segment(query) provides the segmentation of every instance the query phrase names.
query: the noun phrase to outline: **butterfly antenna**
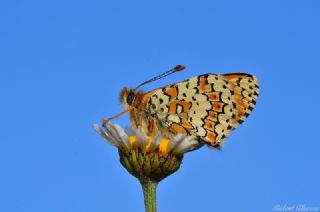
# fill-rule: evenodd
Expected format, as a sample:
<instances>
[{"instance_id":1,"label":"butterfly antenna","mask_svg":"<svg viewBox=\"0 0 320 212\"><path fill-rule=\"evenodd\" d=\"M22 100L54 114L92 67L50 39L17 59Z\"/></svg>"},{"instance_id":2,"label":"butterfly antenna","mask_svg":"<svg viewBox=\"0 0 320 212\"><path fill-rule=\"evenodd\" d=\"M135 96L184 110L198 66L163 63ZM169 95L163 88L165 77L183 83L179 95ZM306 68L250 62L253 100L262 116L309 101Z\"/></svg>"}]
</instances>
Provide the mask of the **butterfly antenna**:
<instances>
[{"instance_id":1,"label":"butterfly antenna","mask_svg":"<svg viewBox=\"0 0 320 212\"><path fill-rule=\"evenodd\" d=\"M146 81L137 86L135 89L136 90L140 87L148 83L158 80L174 73L180 71L184 70L186 67L183 65L178 65L173 68L161 74Z\"/></svg>"}]
</instances>

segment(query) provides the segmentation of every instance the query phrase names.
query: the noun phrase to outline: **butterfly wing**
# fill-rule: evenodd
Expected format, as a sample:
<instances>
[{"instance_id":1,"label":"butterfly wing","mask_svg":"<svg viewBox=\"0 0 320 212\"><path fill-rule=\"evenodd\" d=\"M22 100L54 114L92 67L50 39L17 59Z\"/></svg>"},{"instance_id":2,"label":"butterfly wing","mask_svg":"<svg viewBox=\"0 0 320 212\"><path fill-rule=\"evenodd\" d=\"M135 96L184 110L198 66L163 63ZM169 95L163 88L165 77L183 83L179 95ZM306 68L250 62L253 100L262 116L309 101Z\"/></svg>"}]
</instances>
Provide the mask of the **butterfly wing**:
<instances>
[{"instance_id":1,"label":"butterfly wing","mask_svg":"<svg viewBox=\"0 0 320 212\"><path fill-rule=\"evenodd\" d=\"M246 119L255 106L259 91L258 81L255 76L242 73L233 73L231 74L206 74L191 78L181 82L163 87L152 91L146 106L149 113L155 117L160 125L165 128L174 133L186 133L195 136L199 140L203 141L212 146L218 147L223 139L229 135L231 131Z\"/></svg>"}]
</instances>

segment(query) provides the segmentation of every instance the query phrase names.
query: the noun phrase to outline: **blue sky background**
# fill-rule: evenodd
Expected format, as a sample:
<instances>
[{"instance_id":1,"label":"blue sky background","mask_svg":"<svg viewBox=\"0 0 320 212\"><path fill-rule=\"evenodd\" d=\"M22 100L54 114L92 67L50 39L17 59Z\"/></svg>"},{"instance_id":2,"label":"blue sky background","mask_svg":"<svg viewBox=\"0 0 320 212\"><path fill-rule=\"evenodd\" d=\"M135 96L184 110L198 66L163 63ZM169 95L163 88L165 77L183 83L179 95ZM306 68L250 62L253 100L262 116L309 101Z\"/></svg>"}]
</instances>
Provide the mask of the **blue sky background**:
<instances>
[{"instance_id":1,"label":"blue sky background","mask_svg":"<svg viewBox=\"0 0 320 212\"><path fill-rule=\"evenodd\" d=\"M221 152L204 148L186 155L180 171L161 182L158 191L158 211L271 211L275 205L303 205L320 207L319 133L320 24L320 1L271 0L265 1L208 1L166 1L81 1L0 0L0 170L0 211L13 212L102 211L144 211L141 187L137 180L128 174L120 165L116 149L105 143L91 127L93 123L99 123L103 117L108 117L123 110L117 100L122 86L134 86L178 64L186 65L188 70L144 87L144 91L204 73L248 72L258 76L261 88L258 104L250 117L232 134ZM129 124L128 115L114 121L124 126Z\"/></svg>"}]
</instances>

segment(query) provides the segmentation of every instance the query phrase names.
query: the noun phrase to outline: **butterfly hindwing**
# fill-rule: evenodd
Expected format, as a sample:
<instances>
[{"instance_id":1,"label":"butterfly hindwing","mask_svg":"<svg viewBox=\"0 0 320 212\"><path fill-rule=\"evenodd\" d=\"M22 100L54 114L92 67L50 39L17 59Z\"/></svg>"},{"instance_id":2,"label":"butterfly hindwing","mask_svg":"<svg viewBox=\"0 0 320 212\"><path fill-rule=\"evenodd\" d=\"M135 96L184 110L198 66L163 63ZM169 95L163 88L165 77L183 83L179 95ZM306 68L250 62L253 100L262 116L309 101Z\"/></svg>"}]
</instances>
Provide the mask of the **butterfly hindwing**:
<instances>
[{"instance_id":1,"label":"butterfly hindwing","mask_svg":"<svg viewBox=\"0 0 320 212\"><path fill-rule=\"evenodd\" d=\"M254 107L258 96L259 89L257 80L253 75L239 73L221 75L217 74L206 74L191 78L187 80L158 89L154 90L150 96L148 101L147 108L159 121L163 126L176 133L186 133L194 136L212 146L219 146L223 139L229 135L231 131L239 125L250 113Z\"/></svg>"}]
</instances>

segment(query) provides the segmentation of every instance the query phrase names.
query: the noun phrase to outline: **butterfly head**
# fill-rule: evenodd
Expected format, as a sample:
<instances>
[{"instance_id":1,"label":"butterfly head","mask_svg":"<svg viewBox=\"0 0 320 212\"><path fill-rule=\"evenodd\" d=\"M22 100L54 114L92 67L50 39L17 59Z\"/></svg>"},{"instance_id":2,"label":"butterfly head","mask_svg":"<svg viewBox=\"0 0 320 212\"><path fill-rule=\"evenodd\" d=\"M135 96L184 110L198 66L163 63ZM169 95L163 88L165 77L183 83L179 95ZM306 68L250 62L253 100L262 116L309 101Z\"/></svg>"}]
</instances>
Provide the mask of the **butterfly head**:
<instances>
[{"instance_id":1,"label":"butterfly head","mask_svg":"<svg viewBox=\"0 0 320 212\"><path fill-rule=\"evenodd\" d=\"M138 88L148 83L158 80L176 72L184 70L186 67L182 65L178 65L164 73L150 79L140 84L135 88L133 89L129 89L125 87L122 90L120 94L120 101L123 105L125 109L127 109L136 103L136 102L138 98L137 97L139 93ZM139 100L138 101L139 103Z\"/></svg>"},{"instance_id":2,"label":"butterfly head","mask_svg":"<svg viewBox=\"0 0 320 212\"><path fill-rule=\"evenodd\" d=\"M148 83L158 80L176 72L181 71L185 69L185 66L181 65L177 65L177 66L165 72L164 73L150 79L140 84L135 88L133 89L129 89L125 87L122 90L120 94L120 101L123 106L124 106L125 109L126 110L118 114L107 119L104 119L104 124L110 121L111 120L116 118L126 113L131 111L134 108L140 105L143 101L143 96L144 96L143 92L139 91L138 88Z\"/></svg>"},{"instance_id":3,"label":"butterfly head","mask_svg":"<svg viewBox=\"0 0 320 212\"><path fill-rule=\"evenodd\" d=\"M126 87L124 87L121 92L120 95L120 101L124 107L126 109L133 105L136 99L138 92L137 90L133 89L129 89Z\"/></svg>"}]
</instances>

